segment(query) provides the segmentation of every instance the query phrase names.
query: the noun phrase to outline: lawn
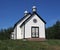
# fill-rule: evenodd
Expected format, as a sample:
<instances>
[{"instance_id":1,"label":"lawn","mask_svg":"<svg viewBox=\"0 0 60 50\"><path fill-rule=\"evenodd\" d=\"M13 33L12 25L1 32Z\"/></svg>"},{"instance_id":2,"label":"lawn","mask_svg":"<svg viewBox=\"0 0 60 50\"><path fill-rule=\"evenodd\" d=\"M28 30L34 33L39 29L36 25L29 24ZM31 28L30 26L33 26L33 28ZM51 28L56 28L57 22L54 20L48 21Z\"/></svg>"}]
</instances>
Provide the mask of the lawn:
<instances>
[{"instance_id":1,"label":"lawn","mask_svg":"<svg viewBox=\"0 0 60 50\"><path fill-rule=\"evenodd\" d=\"M60 40L52 40L40 41L28 41L16 40L0 40L0 50L60 50Z\"/></svg>"}]
</instances>

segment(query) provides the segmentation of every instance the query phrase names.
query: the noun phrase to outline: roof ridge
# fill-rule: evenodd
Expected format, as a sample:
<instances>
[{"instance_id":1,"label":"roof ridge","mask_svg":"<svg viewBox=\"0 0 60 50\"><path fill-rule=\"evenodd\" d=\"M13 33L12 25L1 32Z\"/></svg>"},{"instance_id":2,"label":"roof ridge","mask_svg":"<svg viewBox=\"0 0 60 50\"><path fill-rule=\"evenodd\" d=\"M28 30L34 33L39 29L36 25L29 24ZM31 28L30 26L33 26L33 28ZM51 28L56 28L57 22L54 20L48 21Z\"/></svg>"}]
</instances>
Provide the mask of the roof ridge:
<instances>
[{"instance_id":1,"label":"roof ridge","mask_svg":"<svg viewBox=\"0 0 60 50\"><path fill-rule=\"evenodd\" d=\"M15 23L14 28L15 28L17 24L23 20L29 15L31 15L30 11L28 14L20 19Z\"/></svg>"}]
</instances>

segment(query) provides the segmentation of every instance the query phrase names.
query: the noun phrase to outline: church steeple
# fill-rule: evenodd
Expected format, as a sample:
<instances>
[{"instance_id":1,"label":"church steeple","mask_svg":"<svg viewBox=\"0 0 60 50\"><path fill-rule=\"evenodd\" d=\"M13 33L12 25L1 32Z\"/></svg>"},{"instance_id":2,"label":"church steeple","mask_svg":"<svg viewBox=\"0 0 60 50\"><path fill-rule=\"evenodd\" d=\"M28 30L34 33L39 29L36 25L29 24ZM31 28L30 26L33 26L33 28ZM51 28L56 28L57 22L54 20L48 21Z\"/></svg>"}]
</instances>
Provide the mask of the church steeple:
<instances>
[{"instance_id":1,"label":"church steeple","mask_svg":"<svg viewBox=\"0 0 60 50\"><path fill-rule=\"evenodd\" d=\"M33 12L36 12L37 9L36 6L33 6L32 9Z\"/></svg>"},{"instance_id":2,"label":"church steeple","mask_svg":"<svg viewBox=\"0 0 60 50\"><path fill-rule=\"evenodd\" d=\"M24 14L25 17L28 13L28 11L25 11Z\"/></svg>"}]
</instances>

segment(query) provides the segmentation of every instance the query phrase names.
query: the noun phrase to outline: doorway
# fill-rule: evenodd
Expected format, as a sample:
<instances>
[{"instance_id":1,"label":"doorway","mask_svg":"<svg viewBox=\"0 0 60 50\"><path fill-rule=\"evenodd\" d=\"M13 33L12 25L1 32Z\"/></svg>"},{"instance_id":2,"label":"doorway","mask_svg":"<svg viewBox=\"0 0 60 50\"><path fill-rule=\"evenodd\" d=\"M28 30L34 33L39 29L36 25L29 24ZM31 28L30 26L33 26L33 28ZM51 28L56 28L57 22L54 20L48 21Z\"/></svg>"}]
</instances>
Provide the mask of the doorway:
<instances>
[{"instance_id":1,"label":"doorway","mask_svg":"<svg viewBox=\"0 0 60 50\"><path fill-rule=\"evenodd\" d=\"M39 27L31 27L31 37L34 38L39 38Z\"/></svg>"}]
</instances>

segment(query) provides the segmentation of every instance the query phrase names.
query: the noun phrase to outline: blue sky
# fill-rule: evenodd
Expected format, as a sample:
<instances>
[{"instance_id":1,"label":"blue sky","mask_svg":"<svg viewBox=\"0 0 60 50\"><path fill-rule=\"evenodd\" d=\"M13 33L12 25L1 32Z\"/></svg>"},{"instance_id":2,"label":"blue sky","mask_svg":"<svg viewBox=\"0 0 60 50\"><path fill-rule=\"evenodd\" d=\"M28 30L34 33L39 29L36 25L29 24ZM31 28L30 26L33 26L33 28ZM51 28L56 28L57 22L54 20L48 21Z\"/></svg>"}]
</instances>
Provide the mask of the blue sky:
<instances>
[{"instance_id":1,"label":"blue sky","mask_svg":"<svg viewBox=\"0 0 60 50\"><path fill-rule=\"evenodd\" d=\"M60 0L0 0L0 29L5 28L11 27L12 26L13 27L16 22L24 16L24 11L27 10L27 11L32 13L32 6L34 6L34 4L37 8L37 13L45 20L47 24L46 23L46 27L50 27L51 26L58 20L60 20Z\"/></svg>"}]
</instances>

